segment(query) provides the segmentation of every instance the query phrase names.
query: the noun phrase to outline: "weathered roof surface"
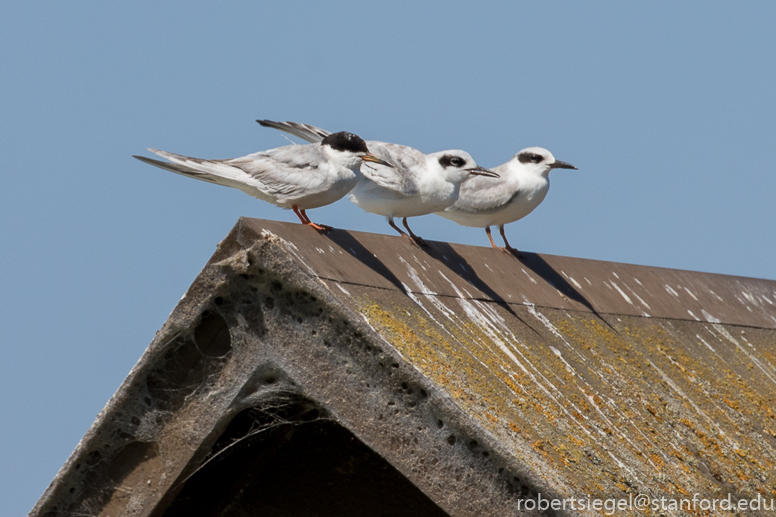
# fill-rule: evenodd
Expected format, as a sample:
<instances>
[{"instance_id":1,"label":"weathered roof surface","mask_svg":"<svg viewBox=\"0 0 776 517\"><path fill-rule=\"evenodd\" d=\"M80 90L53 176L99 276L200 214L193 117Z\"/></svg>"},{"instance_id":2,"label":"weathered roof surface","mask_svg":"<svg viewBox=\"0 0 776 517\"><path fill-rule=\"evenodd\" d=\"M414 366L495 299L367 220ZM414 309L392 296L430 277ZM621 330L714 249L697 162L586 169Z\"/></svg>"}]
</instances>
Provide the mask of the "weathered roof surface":
<instances>
[{"instance_id":1,"label":"weathered roof surface","mask_svg":"<svg viewBox=\"0 0 776 517\"><path fill-rule=\"evenodd\" d=\"M89 509L92 515L163 515L196 503L195 479L203 479L213 459L251 434L234 423L256 407L265 415L250 420L262 430L278 423L300 422L313 406L317 420L340 425L426 495L408 495L423 515L440 509L451 515L519 515L517 500L526 497L628 497L628 493L670 497L776 497L776 282L772 281L533 254L521 261L494 249L434 242L420 250L400 238L338 230L322 234L300 225L242 218L227 237L33 511L32 515L69 515ZM364 459L349 471L378 460ZM264 469L256 462L238 469Z\"/></svg>"}]
</instances>

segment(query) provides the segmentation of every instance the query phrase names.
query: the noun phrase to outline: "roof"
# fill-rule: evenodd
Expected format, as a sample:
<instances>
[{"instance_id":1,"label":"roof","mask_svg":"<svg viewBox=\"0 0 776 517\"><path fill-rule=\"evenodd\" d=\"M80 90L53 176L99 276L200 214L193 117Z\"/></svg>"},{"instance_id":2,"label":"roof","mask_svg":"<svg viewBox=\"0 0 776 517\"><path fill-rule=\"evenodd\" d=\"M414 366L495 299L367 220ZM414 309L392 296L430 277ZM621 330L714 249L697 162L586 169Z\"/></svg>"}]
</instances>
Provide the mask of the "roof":
<instances>
[{"instance_id":1,"label":"roof","mask_svg":"<svg viewBox=\"0 0 776 517\"><path fill-rule=\"evenodd\" d=\"M420 249L397 237L336 230L322 234L301 225L242 218L222 243L30 515L71 515L88 510L94 515L178 515L220 494L218 515L239 515L260 507L285 516L280 506L352 498L349 508L317 505L318 515L356 515L401 495L406 511L396 515L522 515L518 500L545 498L625 498L643 493L651 497L776 497L776 282L772 281L527 253L522 262L495 249L434 242ZM290 496L282 487L306 487L306 495ZM278 474L284 481L270 490L268 481ZM303 473L322 472L314 479Z\"/></svg>"}]
</instances>

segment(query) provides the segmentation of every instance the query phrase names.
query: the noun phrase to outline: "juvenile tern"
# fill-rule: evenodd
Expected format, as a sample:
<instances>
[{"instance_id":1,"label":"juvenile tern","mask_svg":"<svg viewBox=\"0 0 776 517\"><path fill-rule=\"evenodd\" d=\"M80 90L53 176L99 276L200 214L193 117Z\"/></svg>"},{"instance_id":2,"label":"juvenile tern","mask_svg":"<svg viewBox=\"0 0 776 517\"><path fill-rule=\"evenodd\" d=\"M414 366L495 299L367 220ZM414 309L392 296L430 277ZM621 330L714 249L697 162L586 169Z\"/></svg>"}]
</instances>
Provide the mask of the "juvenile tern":
<instances>
[{"instance_id":1,"label":"juvenile tern","mask_svg":"<svg viewBox=\"0 0 776 517\"><path fill-rule=\"evenodd\" d=\"M302 223L318 230L326 230L332 228L311 222L305 211L327 205L344 197L357 183L360 177L359 168L362 162L372 162L386 167L390 165L369 152L366 144L362 138L348 132L339 132L328 135L317 143L305 145L291 145L260 152L237 158L221 160L207 160L189 157L149 148L152 152L170 161L164 162L140 156L133 157L149 164L179 174L221 185L236 188L252 196L280 207L292 209Z\"/></svg>"},{"instance_id":2,"label":"juvenile tern","mask_svg":"<svg viewBox=\"0 0 776 517\"><path fill-rule=\"evenodd\" d=\"M361 171L363 176L349 194L349 199L365 211L385 216L392 228L413 242L422 244L423 240L410 229L406 218L436 212L452 205L457 199L461 183L471 175L494 178L498 174L476 165L470 154L460 150L450 150L433 153L427 155L416 149L407 146L377 141L366 141L369 148L389 165L362 164ZM278 129L311 142L318 142L329 135L328 131L310 125L291 122L277 122L265 120L256 120L263 126ZM409 235L400 229L394 222L394 217L400 217Z\"/></svg>"},{"instance_id":3,"label":"juvenile tern","mask_svg":"<svg viewBox=\"0 0 776 517\"><path fill-rule=\"evenodd\" d=\"M528 215L544 200L549 188L549 173L553 168L578 169L571 164L557 160L548 150L538 147L530 147L520 151L509 161L492 169L500 178L484 180L478 177L467 178L462 185L457 201L451 207L435 213L464 226L484 228L493 248L498 248L491 235L490 226L499 224L499 230L506 246L500 250L513 254L519 258L522 253L509 245L504 232L504 225L518 220Z\"/></svg>"}]
</instances>

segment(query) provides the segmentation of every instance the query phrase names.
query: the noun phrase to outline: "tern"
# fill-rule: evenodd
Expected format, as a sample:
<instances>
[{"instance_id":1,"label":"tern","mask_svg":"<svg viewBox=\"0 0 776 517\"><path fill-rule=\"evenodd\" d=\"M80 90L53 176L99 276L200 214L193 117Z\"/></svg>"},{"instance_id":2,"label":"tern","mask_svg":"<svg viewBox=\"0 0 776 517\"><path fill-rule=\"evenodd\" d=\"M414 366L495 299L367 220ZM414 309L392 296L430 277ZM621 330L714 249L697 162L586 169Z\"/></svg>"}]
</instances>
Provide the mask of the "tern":
<instances>
[{"instance_id":1,"label":"tern","mask_svg":"<svg viewBox=\"0 0 776 517\"><path fill-rule=\"evenodd\" d=\"M548 150L538 147L530 147L520 151L509 161L491 169L500 175L498 179L481 180L478 176L469 178L462 184L458 198L454 204L443 211L436 212L436 214L464 226L484 228L492 246L520 258L522 254L508 243L504 230L504 225L518 220L530 214L545 198L549 189L549 173L553 168L578 169L571 164L557 160ZM496 245L489 230L491 225L498 225L506 247L501 248Z\"/></svg>"},{"instance_id":2,"label":"tern","mask_svg":"<svg viewBox=\"0 0 776 517\"><path fill-rule=\"evenodd\" d=\"M494 178L498 175L489 170L478 166L467 152L460 150L449 150L426 154L409 146L377 141L367 141L368 148L389 165L365 163L361 166L362 177L349 194L349 199L365 211L386 217L390 226L413 243L423 244L423 240L410 229L407 218L437 212L453 205L458 197L461 183L471 175ZM277 122L266 120L256 120L259 124L286 132L311 142L323 141L330 133L314 126L292 122ZM409 235L400 229L394 222L394 217L400 217Z\"/></svg>"},{"instance_id":3,"label":"tern","mask_svg":"<svg viewBox=\"0 0 776 517\"><path fill-rule=\"evenodd\" d=\"M342 198L358 183L360 176L359 168L362 162L371 162L386 167L391 165L370 153L364 140L358 136L347 132L340 132L327 135L318 143L303 145L290 145L231 159L219 160L208 160L189 157L149 148L152 152L170 161L164 162L141 156L133 156L144 162L175 173L224 186L238 189L252 196L280 207L293 210L302 223L318 230L328 230L332 227L311 222L305 211L330 204Z\"/></svg>"}]
</instances>

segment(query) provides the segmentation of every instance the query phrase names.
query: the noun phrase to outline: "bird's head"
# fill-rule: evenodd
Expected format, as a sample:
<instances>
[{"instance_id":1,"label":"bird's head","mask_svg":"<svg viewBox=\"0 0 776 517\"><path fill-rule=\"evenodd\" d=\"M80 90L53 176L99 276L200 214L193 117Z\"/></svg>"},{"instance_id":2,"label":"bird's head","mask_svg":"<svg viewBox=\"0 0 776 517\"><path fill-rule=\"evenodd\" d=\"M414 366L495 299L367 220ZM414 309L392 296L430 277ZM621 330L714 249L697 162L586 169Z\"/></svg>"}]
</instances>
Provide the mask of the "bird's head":
<instances>
[{"instance_id":1,"label":"bird's head","mask_svg":"<svg viewBox=\"0 0 776 517\"><path fill-rule=\"evenodd\" d=\"M532 172L538 175L542 175L547 176L551 170L556 168L577 169L577 167L565 162L555 159L551 152L546 149L539 147L529 147L518 152L513 159L524 169Z\"/></svg>"},{"instance_id":2,"label":"bird's head","mask_svg":"<svg viewBox=\"0 0 776 517\"><path fill-rule=\"evenodd\" d=\"M320 143L326 153L334 160L346 167L353 169L358 168L363 161L372 162L391 167L391 165L370 152L365 141L360 137L354 134L346 132L338 132L327 136Z\"/></svg>"},{"instance_id":3,"label":"bird's head","mask_svg":"<svg viewBox=\"0 0 776 517\"><path fill-rule=\"evenodd\" d=\"M492 177L498 177L498 174L477 165L473 158L467 152L460 150L446 150L428 155L433 167L442 172L448 181L455 183L459 183L471 175L478 175Z\"/></svg>"}]
</instances>

